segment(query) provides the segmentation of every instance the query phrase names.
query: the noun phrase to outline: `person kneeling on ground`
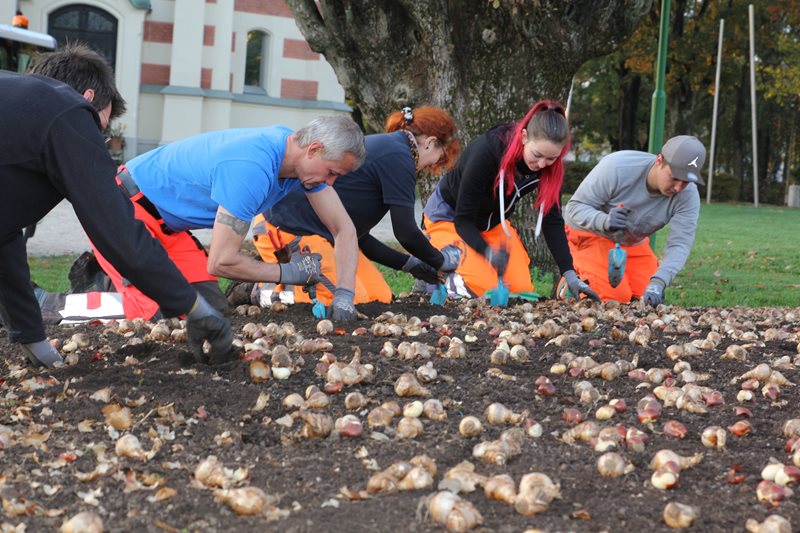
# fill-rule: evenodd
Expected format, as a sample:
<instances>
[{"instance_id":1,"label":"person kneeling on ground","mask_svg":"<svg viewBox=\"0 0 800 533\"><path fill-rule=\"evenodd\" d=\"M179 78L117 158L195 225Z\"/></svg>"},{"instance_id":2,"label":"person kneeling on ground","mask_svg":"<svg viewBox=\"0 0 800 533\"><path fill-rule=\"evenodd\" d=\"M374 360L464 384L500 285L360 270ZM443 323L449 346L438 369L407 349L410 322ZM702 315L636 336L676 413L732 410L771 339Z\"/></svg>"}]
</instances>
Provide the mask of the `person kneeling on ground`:
<instances>
[{"instance_id":1,"label":"person kneeling on ground","mask_svg":"<svg viewBox=\"0 0 800 533\"><path fill-rule=\"evenodd\" d=\"M124 101L116 89L113 72L103 58L85 46L71 44L58 51L42 55L31 76L0 71L0 99L3 103L3 118L0 122L0 181L4 188L0 215L0 311L12 342L21 343L28 359L35 364L50 367L64 360L47 340L40 310L31 280L22 229L40 220L64 198L70 201L87 235L125 277L135 283L160 306L166 316L186 315L188 336L197 360L221 362L234 358L230 323L195 291L171 262L162 248L133 217L133 209L114 183L115 165L106 148L101 132L112 118L124 112ZM211 344L211 351L207 356L202 349L205 340Z\"/></svg>"},{"instance_id":2,"label":"person kneeling on ground","mask_svg":"<svg viewBox=\"0 0 800 533\"><path fill-rule=\"evenodd\" d=\"M498 286L498 276L502 277L512 293L530 292L534 290L530 270L530 260L515 228L506 220L501 224L502 219L510 217L523 197L537 191L533 207L539 210L545 240L563 276L575 295L583 295L595 299L597 294L574 272L559 203L564 171L562 161L569 148L569 128L563 107L558 102L543 100L536 103L519 123L494 126L469 144L453 169L444 175L425 206L424 227L435 247L445 246L460 238L468 245L464 259L456 270L457 282L467 296L483 296L490 289Z\"/></svg>"},{"instance_id":3,"label":"person kneeling on ground","mask_svg":"<svg viewBox=\"0 0 800 533\"><path fill-rule=\"evenodd\" d=\"M204 285L215 294L214 302L227 307L227 302L218 285L216 276L243 281L265 281L301 285L319 281L319 255L296 253L283 264L265 263L241 253L241 246L253 218L294 190L305 192L314 210L326 224L336 240L336 258L340 272L337 295L331 307L332 319L351 320L357 318L352 296L357 258L357 244L354 227L334 190L330 187L338 177L358 167L364 160L364 140L362 132L348 116L318 117L295 133L283 126L215 131L194 136L163 146L134 158L120 169L116 179L133 204L136 216L163 245L172 260L191 283ZM99 254L97 259L123 297L126 313L149 318L158 307L119 275ZM191 234L190 229L213 228L208 254Z\"/></svg>"},{"instance_id":4,"label":"person kneeling on ground","mask_svg":"<svg viewBox=\"0 0 800 533\"><path fill-rule=\"evenodd\" d=\"M633 298L643 299L645 304L653 306L663 303L665 290L685 264L694 241L700 206L697 184L704 185L700 173L706 157L705 147L696 137L681 135L668 139L658 155L636 151L620 151L605 156L590 172L565 207L568 240L577 271L587 279L603 300L629 301ZM627 262L621 282L613 288L609 280L609 252L616 242L627 252ZM660 265L649 244L649 236L669 223L671 228L664 250L663 260Z\"/></svg>"},{"instance_id":5,"label":"person kneeling on ground","mask_svg":"<svg viewBox=\"0 0 800 533\"><path fill-rule=\"evenodd\" d=\"M362 167L340 178L333 186L355 226L360 249L355 288L355 303L374 301L389 303L392 298L391 290L372 260L394 269L409 272L416 278L431 284L440 283L438 271L453 272L460 261L461 251L456 245L443 246L441 250L433 247L414 221L414 210L417 172L424 170L434 171L451 167L459 151L455 124L448 112L436 107L424 106L416 109L406 108L396 111L387 119L385 133L366 136L366 161ZM275 248L287 243L322 255L322 283L317 289L317 299L327 305L334 297L330 289L337 279L336 264L333 260L333 237L306 197L298 192L293 192L257 218L253 233L255 245L264 261L275 261ZM394 233L398 241L411 255L392 249L369 234L371 230L389 212ZM293 296L295 302L310 302L309 295L296 286ZM254 300L268 302L271 294L257 291Z\"/></svg>"}]
</instances>

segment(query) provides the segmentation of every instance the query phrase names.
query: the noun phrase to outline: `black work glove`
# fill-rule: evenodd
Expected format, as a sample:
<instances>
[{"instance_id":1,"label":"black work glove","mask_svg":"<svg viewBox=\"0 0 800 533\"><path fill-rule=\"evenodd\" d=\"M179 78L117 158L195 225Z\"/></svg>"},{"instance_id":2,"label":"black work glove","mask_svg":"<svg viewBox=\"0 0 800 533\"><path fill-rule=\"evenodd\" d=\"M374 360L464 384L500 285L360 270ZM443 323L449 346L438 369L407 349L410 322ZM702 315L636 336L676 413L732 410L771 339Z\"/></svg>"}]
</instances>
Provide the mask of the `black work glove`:
<instances>
[{"instance_id":1,"label":"black work glove","mask_svg":"<svg viewBox=\"0 0 800 533\"><path fill-rule=\"evenodd\" d=\"M217 310L212 307L199 293L193 309L187 314L186 321L187 335L197 362L209 364L221 364L232 360L236 357L232 345L233 337L230 322ZM208 341L212 347L208 355L203 352L203 341Z\"/></svg>"},{"instance_id":2,"label":"black work glove","mask_svg":"<svg viewBox=\"0 0 800 533\"><path fill-rule=\"evenodd\" d=\"M617 206L612 208L609 212L605 225L607 231L617 231L626 229L627 219L631 209Z\"/></svg>"},{"instance_id":3,"label":"black work glove","mask_svg":"<svg viewBox=\"0 0 800 533\"><path fill-rule=\"evenodd\" d=\"M409 257L405 264L403 265L402 270L409 273L416 278L431 284L435 284L442 283L437 270L413 256L409 256Z\"/></svg>"},{"instance_id":4,"label":"black work glove","mask_svg":"<svg viewBox=\"0 0 800 533\"><path fill-rule=\"evenodd\" d=\"M645 305L655 307L663 303L665 286L666 288L666 283L657 277L652 277L646 288L642 298Z\"/></svg>"},{"instance_id":5,"label":"black work glove","mask_svg":"<svg viewBox=\"0 0 800 533\"><path fill-rule=\"evenodd\" d=\"M353 303L354 295L354 291L344 288L336 288L334 292L334 297L327 309L327 317L339 321L351 321L357 318L355 307Z\"/></svg>"},{"instance_id":6,"label":"black work glove","mask_svg":"<svg viewBox=\"0 0 800 533\"><path fill-rule=\"evenodd\" d=\"M488 246L485 255L486 258L498 273L501 277L505 272L507 268L509 259L509 253L502 245L497 251Z\"/></svg>"},{"instance_id":7,"label":"black work glove","mask_svg":"<svg viewBox=\"0 0 800 533\"><path fill-rule=\"evenodd\" d=\"M291 258L289 262L279 264L280 272L280 276L279 283L287 285L310 285L319 283L322 270L320 261L322 255L316 253L310 254L296 253Z\"/></svg>"},{"instance_id":8,"label":"black work glove","mask_svg":"<svg viewBox=\"0 0 800 533\"><path fill-rule=\"evenodd\" d=\"M23 348L29 361L36 366L43 366L51 369L56 363L63 363L63 359L59 353L46 339L38 342L23 344Z\"/></svg>"},{"instance_id":9,"label":"black work glove","mask_svg":"<svg viewBox=\"0 0 800 533\"><path fill-rule=\"evenodd\" d=\"M568 270L563 274L566 282L569 288L569 290L576 299L580 299L582 294L588 298L595 301L600 302L601 300L597 293L590 288L587 282L579 278L574 270Z\"/></svg>"}]
</instances>

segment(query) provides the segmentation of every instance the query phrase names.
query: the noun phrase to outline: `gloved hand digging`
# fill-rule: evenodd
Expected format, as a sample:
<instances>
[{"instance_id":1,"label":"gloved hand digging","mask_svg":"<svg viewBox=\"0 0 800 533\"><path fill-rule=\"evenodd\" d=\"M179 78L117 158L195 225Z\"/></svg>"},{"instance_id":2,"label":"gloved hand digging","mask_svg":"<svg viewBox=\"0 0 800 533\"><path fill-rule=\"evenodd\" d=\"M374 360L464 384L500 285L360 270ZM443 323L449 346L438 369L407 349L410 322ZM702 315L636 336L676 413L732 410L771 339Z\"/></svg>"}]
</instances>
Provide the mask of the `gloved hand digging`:
<instances>
[{"instance_id":1,"label":"gloved hand digging","mask_svg":"<svg viewBox=\"0 0 800 533\"><path fill-rule=\"evenodd\" d=\"M210 305L199 293L193 307L186 316L187 324L187 335L197 362L209 364L221 364L234 359L235 353L232 345L233 337L230 322L217 310ZM206 340L210 343L211 347L209 354L203 353L203 344Z\"/></svg>"},{"instance_id":2,"label":"gloved hand digging","mask_svg":"<svg viewBox=\"0 0 800 533\"><path fill-rule=\"evenodd\" d=\"M334 296L327 310L327 317L339 321L351 321L357 318L355 307L353 303L354 295L354 291L344 288L336 288L334 292Z\"/></svg>"},{"instance_id":3,"label":"gloved hand digging","mask_svg":"<svg viewBox=\"0 0 800 533\"><path fill-rule=\"evenodd\" d=\"M413 256L409 256L409 257L405 264L403 265L402 270L409 273L416 278L431 284L437 284L441 282L438 272L436 269L425 263Z\"/></svg>"},{"instance_id":4,"label":"gloved hand digging","mask_svg":"<svg viewBox=\"0 0 800 533\"><path fill-rule=\"evenodd\" d=\"M440 269L441 271L449 273L455 271L461 262L462 252L458 247L449 244L440 250L443 256L444 261Z\"/></svg>"},{"instance_id":5,"label":"gloved hand digging","mask_svg":"<svg viewBox=\"0 0 800 533\"><path fill-rule=\"evenodd\" d=\"M289 263L279 263L280 273L279 283L287 285L305 285L316 284L320 282L321 268L321 254L310 254L296 253L291 258Z\"/></svg>"},{"instance_id":6,"label":"gloved hand digging","mask_svg":"<svg viewBox=\"0 0 800 533\"><path fill-rule=\"evenodd\" d=\"M63 362L63 358L59 353L47 340L22 345L28 359L34 366L43 366L51 369L57 362Z\"/></svg>"},{"instance_id":7,"label":"gloved hand digging","mask_svg":"<svg viewBox=\"0 0 800 533\"><path fill-rule=\"evenodd\" d=\"M605 225L607 231L617 231L626 229L627 219L630 212L630 208L621 207L617 206L610 209Z\"/></svg>"},{"instance_id":8,"label":"gloved hand digging","mask_svg":"<svg viewBox=\"0 0 800 533\"><path fill-rule=\"evenodd\" d=\"M642 298L645 305L655 307L663 303L664 293L666 285L664 281L656 277L652 277L646 288Z\"/></svg>"},{"instance_id":9,"label":"gloved hand digging","mask_svg":"<svg viewBox=\"0 0 800 533\"><path fill-rule=\"evenodd\" d=\"M563 274L566 282L569 288L569 290L576 299L580 299L582 294L594 301L600 302L601 300L597 293L590 288L587 282L579 278L574 270L568 270Z\"/></svg>"},{"instance_id":10,"label":"gloved hand digging","mask_svg":"<svg viewBox=\"0 0 800 533\"><path fill-rule=\"evenodd\" d=\"M498 250L493 250L491 247L487 247L487 251L485 253L485 257L500 275L504 274L507 268L509 259L509 253L502 245Z\"/></svg>"}]
</instances>

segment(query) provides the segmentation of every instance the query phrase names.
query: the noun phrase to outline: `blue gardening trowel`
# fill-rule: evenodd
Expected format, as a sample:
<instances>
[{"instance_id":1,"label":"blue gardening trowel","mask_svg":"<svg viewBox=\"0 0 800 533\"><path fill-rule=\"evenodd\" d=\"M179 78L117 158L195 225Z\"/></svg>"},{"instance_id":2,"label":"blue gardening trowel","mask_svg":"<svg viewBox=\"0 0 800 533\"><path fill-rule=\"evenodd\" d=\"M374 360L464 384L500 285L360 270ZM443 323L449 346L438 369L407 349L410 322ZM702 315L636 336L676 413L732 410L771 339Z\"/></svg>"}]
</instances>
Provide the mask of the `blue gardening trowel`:
<instances>
[{"instance_id":1,"label":"blue gardening trowel","mask_svg":"<svg viewBox=\"0 0 800 533\"><path fill-rule=\"evenodd\" d=\"M503 281L503 277L505 272L505 268L497 271L498 277L498 284L497 289L490 295L490 303L492 306L507 307L509 298L509 287ZM504 184L505 174L503 169L501 169L499 175L498 198L499 196L500 217L501 227L507 238L511 238L511 234L506 225L505 210L505 188Z\"/></svg>"},{"instance_id":2,"label":"blue gardening trowel","mask_svg":"<svg viewBox=\"0 0 800 533\"><path fill-rule=\"evenodd\" d=\"M439 283L435 288L431 294L430 300L430 304L440 306L444 305L444 304L447 299L448 293L447 289L443 283Z\"/></svg>"},{"instance_id":3,"label":"blue gardening trowel","mask_svg":"<svg viewBox=\"0 0 800 533\"><path fill-rule=\"evenodd\" d=\"M617 287L621 282L625 271L627 256L627 252L621 248L617 240L614 247L609 251L608 262L608 277L611 287Z\"/></svg>"},{"instance_id":4,"label":"blue gardening trowel","mask_svg":"<svg viewBox=\"0 0 800 533\"><path fill-rule=\"evenodd\" d=\"M609 283L613 289L620 284L624 275L627 258L627 252L621 248L619 243L622 238L622 230L615 232L615 246L609 251L608 260L608 275ZM620 203L616 206L621 208L625 206Z\"/></svg>"},{"instance_id":5,"label":"blue gardening trowel","mask_svg":"<svg viewBox=\"0 0 800 533\"><path fill-rule=\"evenodd\" d=\"M504 269L502 272L498 270L498 287L490 294L490 304L493 306L505 307L508 305L509 297L509 288L503 281Z\"/></svg>"},{"instance_id":6,"label":"blue gardening trowel","mask_svg":"<svg viewBox=\"0 0 800 533\"><path fill-rule=\"evenodd\" d=\"M310 285L303 288L303 290L307 292L312 302L312 313L315 318L322 319L326 318L326 306L321 302L317 300L316 295L316 288L314 285Z\"/></svg>"}]
</instances>

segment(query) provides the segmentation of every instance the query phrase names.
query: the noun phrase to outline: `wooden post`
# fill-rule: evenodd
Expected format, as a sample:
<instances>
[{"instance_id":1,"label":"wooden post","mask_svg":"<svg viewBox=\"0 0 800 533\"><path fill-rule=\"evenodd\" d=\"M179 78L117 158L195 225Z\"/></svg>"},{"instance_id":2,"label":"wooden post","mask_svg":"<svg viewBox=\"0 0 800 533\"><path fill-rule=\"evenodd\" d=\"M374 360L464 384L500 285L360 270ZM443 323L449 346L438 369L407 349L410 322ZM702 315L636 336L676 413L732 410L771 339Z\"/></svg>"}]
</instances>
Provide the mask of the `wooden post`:
<instances>
[{"instance_id":1,"label":"wooden post","mask_svg":"<svg viewBox=\"0 0 800 533\"><path fill-rule=\"evenodd\" d=\"M754 207L759 207L758 172L757 143L756 99L754 51L754 7L752 3L749 6L749 37L750 43L749 47L750 57L751 117L753 164L753 179L754 201Z\"/></svg>"},{"instance_id":2,"label":"wooden post","mask_svg":"<svg viewBox=\"0 0 800 533\"><path fill-rule=\"evenodd\" d=\"M720 82L723 43L724 25L724 19L721 19L718 40L718 44L717 65L715 79L715 90L713 103L712 124L710 153L707 182L707 195L706 200L707 204L711 204L715 152L716 132L718 113L719 88Z\"/></svg>"}]
</instances>

